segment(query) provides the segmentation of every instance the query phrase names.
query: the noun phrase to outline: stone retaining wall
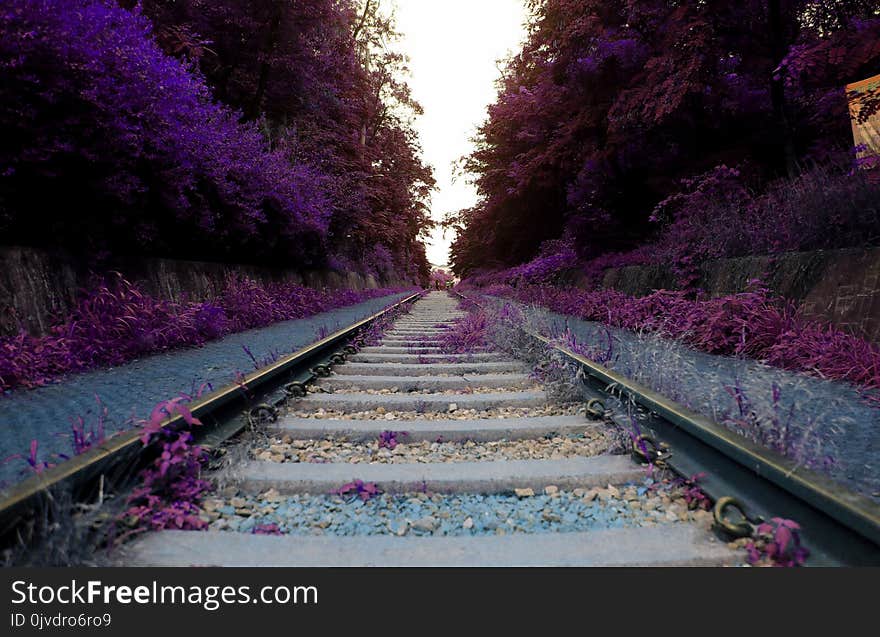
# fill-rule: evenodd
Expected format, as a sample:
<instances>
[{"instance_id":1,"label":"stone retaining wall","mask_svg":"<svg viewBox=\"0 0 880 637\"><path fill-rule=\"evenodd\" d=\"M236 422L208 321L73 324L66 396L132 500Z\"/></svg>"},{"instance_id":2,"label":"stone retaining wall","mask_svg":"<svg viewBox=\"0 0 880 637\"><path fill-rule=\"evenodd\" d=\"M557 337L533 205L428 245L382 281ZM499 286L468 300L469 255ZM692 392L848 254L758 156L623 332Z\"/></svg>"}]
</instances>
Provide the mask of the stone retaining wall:
<instances>
[{"instance_id":1,"label":"stone retaining wall","mask_svg":"<svg viewBox=\"0 0 880 637\"><path fill-rule=\"evenodd\" d=\"M78 291L88 286L91 272L81 264L65 256L31 248L15 247L0 247L0 335L16 334L21 327L35 335L44 334L55 317L66 315L74 302ZM413 283L404 280L377 281L374 277L330 271L316 271L302 272L254 266L153 258L123 259L112 267L128 279L139 283L145 292L162 299L208 299L218 293L228 275L238 273L263 282L287 280L313 287L360 289L409 285Z\"/></svg>"},{"instance_id":2,"label":"stone retaining wall","mask_svg":"<svg viewBox=\"0 0 880 637\"><path fill-rule=\"evenodd\" d=\"M806 315L826 320L875 342L880 342L880 248L866 248L792 253L770 256L753 256L712 261L702 264L698 285L714 297L746 290L749 279L760 279L775 293L796 302ZM602 287L615 289L636 296L643 296L657 289L675 289L675 278L669 269L661 266L629 266L605 271Z\"/></svg>"}]
</instances>

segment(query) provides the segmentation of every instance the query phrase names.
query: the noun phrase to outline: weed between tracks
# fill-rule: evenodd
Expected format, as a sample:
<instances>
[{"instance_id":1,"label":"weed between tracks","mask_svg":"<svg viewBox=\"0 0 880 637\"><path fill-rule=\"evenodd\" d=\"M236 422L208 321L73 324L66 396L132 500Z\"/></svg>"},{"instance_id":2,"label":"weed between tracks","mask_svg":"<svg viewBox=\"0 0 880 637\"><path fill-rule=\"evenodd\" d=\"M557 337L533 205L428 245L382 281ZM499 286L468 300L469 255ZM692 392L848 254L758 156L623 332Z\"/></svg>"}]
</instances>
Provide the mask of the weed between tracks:
<instances>
[{"instance_id":1,"label":"weed between tracks","mask_svg":"<svg viewBox=\"0 0 880 637\"><path fill-rule=\"evenodd\" d=\"M445 331L438 340L443 352L447 354L465 354L477 352L488 348L490 344L489 335L490 319L487 313L477 308L471 308L465 316L453 322L449 329Z\"/></svg>"}]
</instances>

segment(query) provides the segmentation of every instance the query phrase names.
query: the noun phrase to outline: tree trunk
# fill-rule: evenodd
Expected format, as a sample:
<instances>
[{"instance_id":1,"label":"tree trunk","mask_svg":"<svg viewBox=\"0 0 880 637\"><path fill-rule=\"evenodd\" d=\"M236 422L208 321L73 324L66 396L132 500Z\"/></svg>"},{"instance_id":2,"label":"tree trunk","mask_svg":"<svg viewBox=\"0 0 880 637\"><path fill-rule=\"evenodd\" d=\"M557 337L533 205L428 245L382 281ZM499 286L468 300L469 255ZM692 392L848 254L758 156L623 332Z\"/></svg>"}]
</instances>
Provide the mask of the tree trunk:
<instances>
[{"instance_id":1,"label":"tree trunk","mask_svg":"<svg viewBox=\"0 0 880 637\"><path fill-rule=\"evenodd\" d=\"M276 7L270 23L264 48L263 60L260 64L257 86L253 97L244 113L247 120L253 120L258 118L261 112L264 99L268 84L270 69L270 65L269 60L273 54L278 42L283 9L279 2Z\"/></svg>"},{"instance_id":2,"label":"tree trunk","mask_svg":"<svg viewBox=\"0 0 880 637\"><path fill-rule=\"evenodd\" d=\"M796 168L796 156L792 131L787 116L784 77L780 74L773 72L770 79L770 92L773 114L778 126L779 151L778 160L779 168L790 176L794 175ZM771 42L771 53L774 65L774 71L780 65L788 50L788 45L782 15L781 0L768 0L768 24Z\"/></svg>"}]
</instances>

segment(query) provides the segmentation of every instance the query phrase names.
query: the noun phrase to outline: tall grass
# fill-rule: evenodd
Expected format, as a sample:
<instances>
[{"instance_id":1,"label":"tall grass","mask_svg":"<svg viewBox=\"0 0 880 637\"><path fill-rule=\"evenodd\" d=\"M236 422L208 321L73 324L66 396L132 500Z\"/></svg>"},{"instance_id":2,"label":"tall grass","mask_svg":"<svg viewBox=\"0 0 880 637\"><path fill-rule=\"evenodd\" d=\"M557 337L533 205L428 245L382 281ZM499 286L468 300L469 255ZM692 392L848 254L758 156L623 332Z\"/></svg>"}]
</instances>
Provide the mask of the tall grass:
<instances>
[{"instance_id":1,"label":"tall grass","mask_svg":"<svg viewBox=\"0 0 880 637\"><path fill-rule=\"evenodd\" d=\"M561 314L641 333L648 333L676 340L707 353L755 359L776 367L810 374L824 378L848 381L862 388L873 390L880 389L880 346L827 324L803 317L792 304L773 296L765 289L756 284L749 291L715 298L689 298L685 292L661 290L644 297L634 297L612 290L587 291L575 288L556 288L548 286L510 286L496 285L481 289L481 293L541 306Z\"/></svg>"},{"instance_id":2,"label":"tall grass","mask_svg":"<svg viewBox=\"0 0 880 637\"><path fill-rule=\"evenodd\" d=\"M46 336L33 336L24 332L0 339L0 391L44 385L65 374L126 363L140 356L179 348L197 346L232 333L265 326L281 321L297 319L402 291L398 289L348 290L318 290L291 283L262 284L246 277L230 276L217 298L201 302L160 300L143 293L137 286L118 276L98 285L80 298L69 316L51 328Z\"/></svg>"}]
</instances>

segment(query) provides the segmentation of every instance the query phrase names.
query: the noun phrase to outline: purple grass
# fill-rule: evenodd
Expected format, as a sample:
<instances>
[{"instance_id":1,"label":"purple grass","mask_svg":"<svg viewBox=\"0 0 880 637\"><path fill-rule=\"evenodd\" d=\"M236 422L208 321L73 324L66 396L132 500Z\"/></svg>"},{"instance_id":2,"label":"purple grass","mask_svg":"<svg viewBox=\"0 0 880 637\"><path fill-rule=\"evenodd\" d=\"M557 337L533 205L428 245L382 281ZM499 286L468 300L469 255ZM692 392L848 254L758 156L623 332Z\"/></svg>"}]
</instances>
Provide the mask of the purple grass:
<instances>
[{"instance_id":1,"label":"purple grass","mask_svg":"<svg viewBox=\"0 0 880 637\"><path fill-rule=\"evenodd\" d=\"M661 290L639 299L613 290L588 291L576 288L556 288L548 286L521 286L495 285L480 289L479 293L511 298L524 303L539 305L558 313L633 331L651 333L677 340L707 353L752 358L776 367L836 380L844 380L869 390L880 390L880 346L827 324L805 318L791 304L773 296L755 281L750 291L714 298L688 298L687 292Z\"/></svg>"},{"instance_id":2,"label":"purple grass","mask_svg":"<svg viewBox=\"0 0 880 637\"><path fill-rule=\"evenodd\" d=\"M51 328L49 335L38 337L24 333L0 339L0 392L21 387L30 388L46 384L65 374L107 366L121 365L142 355L200 345L228 334L265 326L281 321L298 319L401 291L388 289L360 290L317 290L291 283L261 284L245 277L230 277L216 299L203 302L159 300L145 294L135 285L118 276L82 296L67 319ZM263 362L254 360L255 366Z\"/></svg>"},{"instance_id":3,"label":"purple grass","mask_svg":"<svg viewBox=\"0 0 880 637\"><path fill-rule=\"evenodd\" d=\"M452 326L442 334L438 340L445 353L450 354L461 354L472 353L487 348L489 344L489 333L490 321L489 317L484 311L477 309L472 309L469 313L454 322Z\"/></svg>"},{"instance_id":4,"label":"purple grass","mask_svg":"<svg viewBox=\"0 0 880 637\"><path fill-rule=\"evenodd\" d=\"M350 495L358 497L363 501L367 501L374 497L378 496L381 492L378 488L375 483L366 483L358 479L344 485L332 493L343 496Z\"/></svg>"}]
</instances>

